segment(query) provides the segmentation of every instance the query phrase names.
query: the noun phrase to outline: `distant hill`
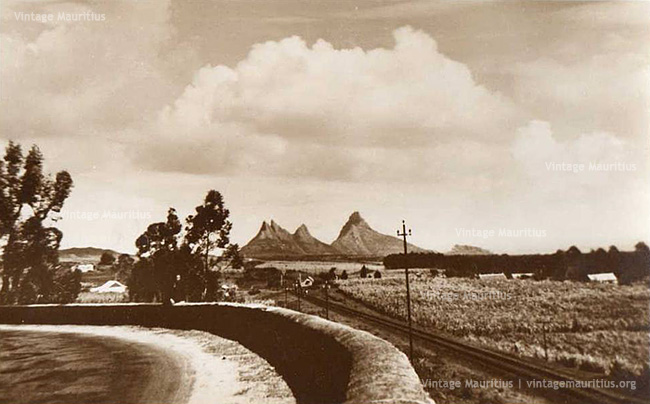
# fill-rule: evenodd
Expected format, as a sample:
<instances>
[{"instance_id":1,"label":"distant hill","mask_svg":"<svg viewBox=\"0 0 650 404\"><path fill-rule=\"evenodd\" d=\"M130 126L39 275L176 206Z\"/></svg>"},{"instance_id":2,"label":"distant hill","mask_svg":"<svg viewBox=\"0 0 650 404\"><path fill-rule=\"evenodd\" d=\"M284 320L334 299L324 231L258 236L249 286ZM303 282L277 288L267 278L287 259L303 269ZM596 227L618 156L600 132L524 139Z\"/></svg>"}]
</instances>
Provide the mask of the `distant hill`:
<instances>
[{"instance_id":1,"label":"distant hill","mask_svg":"<svg viewBox=\"0 0 650 404\"><path fill-rule=\"evenodd\" d=\"M322 255L335 254L336 252L332 247L327 244L320 241L311 235L307 227L303 224L292 234L273 221L270 224L264 221L258 233L251 241L241 248L241 254L247 257L262 258L292 256L315 255Z\"/></svg>"},{"instance_id":2,"label":"distant hill","mask_svg":"<svg viewBox=\"0 0 650 404\"><path fill-rule=\"evenodd\" d=\"M358 212L354 212L340 231L338 238L330 246L312 236L304 223L294 233L290 233L271 220L270 224L264 221L257 235L247 244L241 248L241 252L245 257L266 259L271 258L290 258L299 259L307 256L324 258L333 257L383 257L389 254L403 252L403 245L401 239L376 232L368 225ZM409 243L409 252L425 252L427 251Z\"/></svg>"},{"instance_id":3,"label":"distant hill","mask_svg":"<svg viewBox=\"0 0 650 404\"><path fill-rule=\"evenodd\" d=\"M345 255L364 256L385 256L391 254L398 254L403 252L403 241L396 237L383 234L373 230L358 212L354 212L349 218L341 230L337 239L331 244L338 252ZM408 243L408 252L426 252L428 251Z\"/></svg>"},{"instance_id":4,"label":"distant hill","mask_svg":"<svg viewBox=\"0 0 650 404\"><path fill-rule=\"evenodd\" d=\"M58 251L59 255L59 260L62 262L77 262L98 263L102 254L105 252L112 254L116 259L121 253L108 249L104 249L92 247L73 247L75 248L62 249Z\"/></svg>"},{"instance_id":5,"label":"distant hill","mask_svg":"<svg viewBox=\"0 0 650 404\"><path fill-rule=\"evenodd\" d=\"M489 255L494 254L490 251L479 247L467 245L459 245L457 244L448 252L444 254L449 255Z\"/></svg>"},{"instance_id":6,"label":"distant hill","mask_svg":"<svg viewBox=\"0 0 650 404\"><path fill-rule=\"evenodd\" d=\"M307 255L322 255L335 254L336 252L331 246L317 239L310 234L307 226L303 224L296 231L293 235L293 238L302 251Z\"/></svg>"}]
</instances>

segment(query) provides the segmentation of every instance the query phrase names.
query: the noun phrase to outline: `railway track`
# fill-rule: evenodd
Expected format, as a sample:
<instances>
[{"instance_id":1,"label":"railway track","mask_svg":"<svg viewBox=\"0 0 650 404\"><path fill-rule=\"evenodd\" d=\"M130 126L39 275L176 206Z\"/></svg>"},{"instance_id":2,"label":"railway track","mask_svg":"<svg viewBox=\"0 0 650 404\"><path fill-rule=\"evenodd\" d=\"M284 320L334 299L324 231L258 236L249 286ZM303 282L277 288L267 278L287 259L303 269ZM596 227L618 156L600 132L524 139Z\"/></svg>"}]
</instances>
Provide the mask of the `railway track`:
<instances>
[{"instance_id":1,"label":"railway track","mask_svg":"<svg viewBox=\"0 0 650 404\"><path fill-rule=\"evenodd\" d=\"M533 380L540 381L546 380L553 383L561 382L566 383L575 383L577 380L556 370L506 354L467 344L445 336L433 333L414 327L412 331L413 338L479 361L493 369L513 375L522 380L529 381ZM561 396L565 398L567 403L612 404L648 404L649 402L610 390L595 388L588 388L566 387L558 390L546 389L546 395ZM408 334L408 328L406 324L399 321L386 318L353 309L339 303L324 300L315 296L301 295L302 299L313 304L324 308L328 306L330 310L346 316L359 319L401 333Z\"/></svg>"}]
</instances>

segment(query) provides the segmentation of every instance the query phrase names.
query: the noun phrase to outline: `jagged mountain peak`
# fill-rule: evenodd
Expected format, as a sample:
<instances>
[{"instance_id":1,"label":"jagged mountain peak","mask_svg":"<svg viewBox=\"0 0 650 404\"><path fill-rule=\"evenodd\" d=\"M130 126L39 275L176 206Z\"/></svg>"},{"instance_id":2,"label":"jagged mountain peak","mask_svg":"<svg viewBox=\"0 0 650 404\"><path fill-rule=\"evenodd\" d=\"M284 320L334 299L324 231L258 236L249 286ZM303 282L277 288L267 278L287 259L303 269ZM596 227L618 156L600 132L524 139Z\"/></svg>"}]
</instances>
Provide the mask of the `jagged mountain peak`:
<instances>
[{"instance_id":1,"label":"jagged mountain peak","mask_svg":"<svg viewBox=\"0 0 650 404\"><path fill-rule=\"evenodd\" d=\"M363 218L358 211L354 211L349 217L347 221L340 231L338 238L340 238L345 235L351 231L355 228L362 228L371 229L367 222Z\"/></svg>"},{"instance_id":2,"label":"jagged mountain peak","mask_svg":"<svg viewBox=\"0 0 650 404\"><path fill-rule=\"evenodd\" d=\"M341 231L338 237L331 245L342 254L346 255L369 256L384 256L395 253L400 253L403 248L402 240L395 237L383 234L373 230L358 212L354 212L348 219ZM409 243L409 251L416 252L426 251Z\"/></svg>"},{"instance_id":3,"label":"jagged mountain peak","mask_svg":"<svg viewBox=\"0 0 650 404\"><path fill-rule=\"evenodd\" d=\"M336 240L330 245L322 242L311 235L306 225L301 224L292 235L272 220L268 223L264 222L257 236L241 249L243 256L260 258L269 257L328 256L332 255L378 257L401 252L403 248L402 240L395 237L382 234L372 229L359 212L355 211L349 217ZM420 252L427 251L413 245L409 244L409 252Z\"/></svg>"},{"instance_id":4,"label":"jagged mountain peak","mask_svg":"<svg viewBox=\"0 0 650 404\"><path fill-rule=\"evenodd\" d=\"M352 213L348 219L348 223L353 224L362 224L367 226L366 222L363 218L358 211L356 211Z\"/></svg>"},{"instance_id":5,"label":"jagged mountain peak","mask_svg":"<svg viewBox=\"0 0 650 404\"><path fill-rule=\"evenodd\" d=\"M264 239L273 238L274 236L274 231L270 225L265 221L264 220L256 237L257 238Z\"/></svg>"},{"instance_id":6,"label":"jagged mountain peak","mask_svg":"<svg viewBox=\"0 0 650 404\"><path fill-rule=\"evenodd\" d=\"M242 253L250 257L273 257L311 255L330 255L336 252L332 247L318 240L311 235L306 225L299 226L293 234L290 233L279 225L272 219L270 223L264 222L257 236L241 249Z\"/></svg>"},{"instance_id":7,"label":"jagged mountain peak","mask_svg":"<svg viewBox=\"0 0 650 404\"><path fill-rule=\"evenodd\" d=\"M294 235L307 236L311 236L311 235L306 225L305 224L301 224L296 230L294 233Z\"/></svg>"}]
</instances>

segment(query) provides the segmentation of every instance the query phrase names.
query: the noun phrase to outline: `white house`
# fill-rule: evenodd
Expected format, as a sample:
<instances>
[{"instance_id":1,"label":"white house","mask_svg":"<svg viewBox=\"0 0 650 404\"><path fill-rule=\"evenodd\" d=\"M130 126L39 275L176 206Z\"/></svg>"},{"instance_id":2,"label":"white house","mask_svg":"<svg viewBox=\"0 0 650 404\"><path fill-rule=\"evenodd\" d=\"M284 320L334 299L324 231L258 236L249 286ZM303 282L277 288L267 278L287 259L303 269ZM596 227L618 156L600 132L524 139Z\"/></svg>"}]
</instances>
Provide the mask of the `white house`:
<instances>
[{"instance_id":1,"label":"white house","mask_svg":"<svg viewBox=\"0 0 650 404\"><path fill-rule=\"evenodd\" d=\"M95 270L94 264L77 264L71 269L76 270L78 270L83 273L91 272Z\"/></svg>"},{"instance_id":2,"label":"white house","mask_svg":"<svg viewBox=\"0 0 650 404\"><path fill-rule=\"evenodd\" d=\"M610 272L608 273L588 274L589 281L595 282L608 283L618 284L618 281L614 273Z\"/></svg>"},{"instance_id":3,"label":"white house","mask_svg":"<svg viewBox=\"0 0 650 404\"><path fill-rule=\"evenodd\" d=\"M123 284L116 280L111 280L98 287L92 288L90 290L91 292L100 293L125 293L127 289L127 286Z\"/></svg>"},{"instance_id":4,"label":"white house","mask_svg":"<svg viewBox=\"0 0 650 404\"><path fill-rule=\"evenodd\" d=\"M484 280L507 280L507 278L504 273L490 273L488 274L479 274L479 279Z\"/></svg>"},{"instance_id":5,"label":"white house","mask_svg":"<svg viewBox=\"0 0 650 404\"><path fill-rule=\"evenodd\" d=\"M534 273L512 273L513 280L514 279L523 279L532 278L534 275Z\"/></svg>"},{"instance_id":6,"label":"white house","mask_svg":"<svg viewBox=\"0 0 650 404\"><path fill-rule=\"evenodd\" d=\"M312 277L308 276L305 280L301 280L300 283L301 287L306 288L311 287L313 284L314 280Z\"/></svg>"},{"instance_id":7,"label":"white house","mask_svg":"<svg viewBox=\"0 0 650 404\"><path fill-rule=\"evenodd\" d=\"M221 287L223 294L228 297L233 296L237 293L238 289L238 286L234 284L222 284Z\"/></svg>"}]
</instances>

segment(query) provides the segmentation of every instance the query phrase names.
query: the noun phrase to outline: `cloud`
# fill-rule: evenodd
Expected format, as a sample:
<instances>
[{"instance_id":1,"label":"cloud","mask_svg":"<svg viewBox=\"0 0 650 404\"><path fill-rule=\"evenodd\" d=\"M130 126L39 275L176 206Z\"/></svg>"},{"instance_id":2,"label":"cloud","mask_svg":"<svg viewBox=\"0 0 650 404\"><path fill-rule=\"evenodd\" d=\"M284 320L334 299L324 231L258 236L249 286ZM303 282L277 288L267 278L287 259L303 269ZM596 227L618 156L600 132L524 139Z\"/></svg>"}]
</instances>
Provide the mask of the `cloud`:
<instances>
[{"instance_id":1,"label":"cloud","mask_svg":"<svg viewBox=\"0 0 650 404\"><path fill-rule=\"evenodd\" d=\"M489 1L481 0L434 2L427 0L415 0L413 1L402 1L372 4L372 6L358 10L358 13L352 15L357 19L385 19L389 20L419 17L429 14L443 14L451 11L464 10L468 8L479 6L483 3L489 4ZM349 18L351 13L349 12L338 14L343 18Z\"/></svg>"},{"instance_id":2,"label":"cloud","mask_svg":"<svg viewBox=\"0 0 650 404\"><path fill-rule=\"evenodd\" d=\"M515 78L515 98L535 116L539 119L550 120L559 124L564 123L565 129L569 124L572 131L578 130L585 131L606 130L624 138L646 138L650 124L650 116L647 112L650 108L650 57L647 53L639 52L620 53L606 52L570 62L547 58L542 58L531 62L518 64L512 68Z\"/></svg>"},{"instance_id":3,"label":"cloud","mask_svg":"<svg viewBox=\"0 0 650 404\"><path fill-rule=\"evenodd\" d=\"M233 165L260 173L284 176L304 175L331 179L356 180L373 178L420 177L427 172L426 165L435 159L451 157L436 154L437 145L459 141L500 142L511 136L508 128L517 111L507 99L486 89L474 81L468 67L439 53L436 42L428 35L407 26L394 31L395 46L391 49L337 49L321 39L310 47L299 36L254 45L247 57L232 68L224 66L206 66L197 72L192 82L178 99L160 112L157 131L163 134L164 141L174 145L174 133L179 133L176 144L189 138L201 144L211 144L236 158L225 158L229 167ZM198 171L201 158L185 161L189 154L179 153L180 162L172 167ZM207 165L203 168L208 172L218 167ZM163 159L154 168L164 169ZM254 161L262 161L255 171ZM143 155L143 161L156 161Z\"/></svg>"},{"instance_id":4,"label":"cloud","mask_svg":"<svg viewBox=\"0 0 650 404\"><path fill-rule=\"evenodd\" d=\"M0 77L3 87L0 103L3 113L0 129L7 136L15 138L30 136L91 136L136 125L143 117L160 109L176 90L174 82L170 78L178 65L192 60L191 52L167 52L174 31L169 23L168 2L134 2L130 1L88 5L77 3L10 3L2 14L8 25L0 35L0 45L3 50L0 62ZM58 12L79 13L91 12L98 15L105 14L105 20L83 22L58 20ZM17 20L16 13L31 11L42 14L53 14L53 21L47 24Z\"/></svg>"},{"instance_id":5,"label":"cloud","mask_svg":"<svg viewBox=\"0 0 650 404\"><path fill-rule=\"evenodd\" d=\"M632 184L642 183L647 174L646 160L640 152L634 149L633 145L607 132L598 132L582 134L572 139L560 141L556 137L549 123L544 121L532 121L527 125L520 128L516 139L512 146L512 154L537 191L556 197L560 193L568 197L575 196L585 196L592 197L603 190L614 192Z\"/></svg>"},{"instance_id":6,"label":"cloud","mask_svg":"<svg viewBox=\"0 0 650 404\"><path fill-rule=\"evenodd\" d=\"M550 250L575 243L634 242L648 233L648 190L647 144L650 92L647 26L635 22L647 17L617 4L534 6L474 3L433 5L422 1L391 4L359 4L359 14L387 19L381 23L343 17L335 12L356 6L314 7L299 14L319 17L316 25L279 18L277 7L250 16L237 2L205 4L129 1L93 2L2 2L3 23L0 27L0 136L42 146L49 172L69 168L76 184L66 210L147 210L160 221L170 205L187 215L210 188L222 190L233 212L237 242L245 242L270 215L290 227L306 221L331 240L349 211L360 209L387 232L392 230L391 217L421 223L422 245L444 250L458 225L547 227L549 240L531 240L525 249ZM63 219L67 245L91 244L129 248L148 220L126 224L118 220L87 222ZM13 11L106 13L106 21L99 23L32 23L15 21ZM576 163L593 161L638 163L638 171L574 174L546 169L546 162ZM406 27L395 30L391 41L385 29L408 22L434 32L441 46L427 33ZM511 239L489 247L506 252L514 248ZM612 19L604 7L618 12Z\"/></svg>"},{"instance_id":7,"label":"cloud","mask_svg":"<svg viewBox=\"0 0 650 404\"><path fill-rule=\"evenodd\" d=\"M563 9L554 13L553 17L567 23L586 23L593 27L595 25L603 25L612 28L638 26L647 27L650 22L650 3L643 1L607 2L601 2L579 3L569 8Z\"/></svg>"}]
</instances>

